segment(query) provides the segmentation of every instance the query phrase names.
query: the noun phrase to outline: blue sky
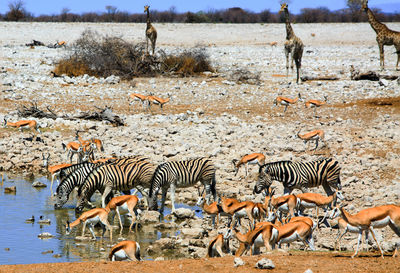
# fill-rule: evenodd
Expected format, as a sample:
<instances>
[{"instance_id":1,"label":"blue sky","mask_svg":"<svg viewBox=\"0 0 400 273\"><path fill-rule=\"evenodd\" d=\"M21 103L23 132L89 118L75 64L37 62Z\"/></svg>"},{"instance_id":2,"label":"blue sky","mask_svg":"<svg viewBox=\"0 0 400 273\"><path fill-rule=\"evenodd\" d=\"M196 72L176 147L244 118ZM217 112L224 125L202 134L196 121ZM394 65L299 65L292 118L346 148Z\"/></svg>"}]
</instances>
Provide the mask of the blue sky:
<instances>
[{"instance_id":1,"label":"blue sky","mask_svg":"<svg viewBox=\"0 0 400 273\"><path fill-rule=\"evenodd\" d=\"M162 0L145 1L131 0L69 0L65 1L43 0L23 0L25 4L25 9L37 16L43 14L59 14L63 8L68 8L72 13L93 12L104 12L107 5L115 6L119 11L127 11L131 13L136 13L143 12L143 6L149 4L152 9L156 9L160 11L167 10L173 5L179 13L189 11L196 12L201 10L206 11L210 9L225 9L231 7L240 7L247 10L258 12L262 10L268 9L273 12L278 11L280 5L278 0L199 0L195 1L191 0L172 0L168 1ZM323 6L333 10L341 9L346 7L346 0L291 0L289 6L290 11L294 13L299 13L302 8L314 8ZM369 6L380 8L385 12L400 11L400 0L369 0ZM0 3L0 13L4 13L8 11L8 3L12 1L2 0Z\"/></svg>"}]
</instances>

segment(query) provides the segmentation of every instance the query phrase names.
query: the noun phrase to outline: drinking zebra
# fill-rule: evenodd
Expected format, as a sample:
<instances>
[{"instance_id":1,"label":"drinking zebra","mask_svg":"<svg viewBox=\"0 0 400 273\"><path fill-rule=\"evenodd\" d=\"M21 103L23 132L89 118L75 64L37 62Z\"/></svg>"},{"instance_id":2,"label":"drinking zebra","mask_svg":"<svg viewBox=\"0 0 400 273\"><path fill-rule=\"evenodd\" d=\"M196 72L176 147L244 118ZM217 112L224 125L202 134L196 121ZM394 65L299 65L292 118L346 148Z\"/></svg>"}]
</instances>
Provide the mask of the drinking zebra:
<instances>
[{"instance_id":1,"label":"drinking zebra","mask_svg":"<svg viewBox=\"0 0 400 273\"><path fill-rule=\"evenodd\" d=\"M209 200L210 190L213 195L215 201L216 199L216 187L215 189L216 181L215 174L216 170L210 159L204 158L199 158L195 159L182 161L172 161L161 164L156 168L151 184L149 194L149 209L153 210L157 210L157 195L160 189L162 190L162 196L160 212L163 212L167 192L168 188L171 188L172 213L175 211L175 191L176 187L187 187L192 186L199 181L203 184L206 190L207 200Z\"/></svg>"},{"instance_id":2,"label":"drinking zebra","mask_svg":"<svg viewBox=\"0 0 400 273\"><path fill-rule=\"evenodd\" d=\"M104 165L104 163L97 163L84 162L84 163L76 164L74 165L78 165L74 168L74 171L69 174L65 179L64 178L58 187L57 186L55 197L56 195L56 202L54 205L54 209L60 208L68 201L70 193L76 188L82 185L88 175L95 169L100 166Z\"/></svg>"},{"instance_id":3,"label":"drinking zebra","mask_svg":"<svg viewBox=\"0 0 400 273\"><path fill-rule=\"evenodd\" d=\"M268 163L260 167L259 172L258 180L254 188L254 193L259 193L264 189L268 190L273 180L276 180L283 183L285 194L290 194L294 188L300 189L303 192L307 192L309 187L317 187L322 185L328 196L332 195L334 193L331 187L341 191L340 174L340 167L338 162L330 158L324 158L309 162L301 162L283 161Z\"/></svg>"},{"instance_id":4,"label":"drinking zebra","mask_svg":"<svg viewBox=\"0 0 400 273\"><path fill-rule=\"evenodd\" d=\"M139 160L131 159L126 161L128 162L122 165L110 164L101 166L90 173L78 190L78 200L76 208L77 212L81 211L95 191L98 190L102 193L102 207L106 207L106 198L108 197L112 190L117 190L126 193L131 189L140 185L142 186L149 185L154 173L155 166L143 157Z\"/></svg>"}]
</instances>

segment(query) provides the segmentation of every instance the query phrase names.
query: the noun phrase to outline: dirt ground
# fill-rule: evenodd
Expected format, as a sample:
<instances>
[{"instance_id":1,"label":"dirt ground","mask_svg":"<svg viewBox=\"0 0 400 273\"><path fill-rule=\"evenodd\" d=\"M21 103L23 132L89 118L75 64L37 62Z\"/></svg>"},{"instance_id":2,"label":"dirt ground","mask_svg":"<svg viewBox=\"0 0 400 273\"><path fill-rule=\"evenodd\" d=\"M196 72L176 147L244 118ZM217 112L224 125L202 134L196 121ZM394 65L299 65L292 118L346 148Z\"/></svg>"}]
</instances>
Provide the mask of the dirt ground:
<instances>
[{"instance_id":1,"label":"dirt ground","mask_svg":"<svg viewBox=\"0 0 400 273\"><path fill-rule=\"evenodd\" d=\"M310 268L314 272L398 272L400 265L400 257L394 258L387 256L383 259L376 253L367 255L363 253L359 257L352 259L350 252L333 252L329 253L325 252L308 253L300 252L292 252L288 253L274 253L270 255L264 255L248 257L241 257L246 265L234 268L234 256L219 258L190 259L159 261L125 262L105 262L60 263L44 264L16 265L6 265L0 266L0 272L5 272L9 273L18 272L84 272L130 272L135 271L144 273L149 272L245 272L258 272L261 270L254 267L257 261L263 258L269 258L274 262L275 266L274 272L303 272Z\"/></svg>"}]
</instances>

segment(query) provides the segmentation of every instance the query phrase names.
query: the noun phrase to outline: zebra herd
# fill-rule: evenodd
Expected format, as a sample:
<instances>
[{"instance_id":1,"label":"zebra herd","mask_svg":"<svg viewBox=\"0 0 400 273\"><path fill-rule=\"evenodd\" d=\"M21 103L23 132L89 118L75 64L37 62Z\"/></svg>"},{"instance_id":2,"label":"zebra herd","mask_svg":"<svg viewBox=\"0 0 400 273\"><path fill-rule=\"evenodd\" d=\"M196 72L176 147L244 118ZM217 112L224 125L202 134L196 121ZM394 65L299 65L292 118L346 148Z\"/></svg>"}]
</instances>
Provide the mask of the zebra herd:
<instances>
[{"instance_id":1,"label":"zebra herd","mask_svg":"<svg viewBox=\"0 0 400 273\"><path fill-rule=\"evenodd\" d=\"M160 212L163 213L167 193L170 188L173 213L175 209L175 189L178 188L194 186L199 180L203 185L206 192L206 199L209 204L212 196L217 201L216 180L216 169L210 158L199 158L181 161L171 161L155 165L145 156L130 156L120 158L110 159L103 163L82 162L62 169L59 176L61 181L57 188L55 208L60 208L67 202L72 191L77 187L78 197L76 211L81 212L97 189L102 195L102 207L106 206L108 198L112 196L112 191L119 191L125 194L129 194L131 189L136 188L147 198L149 210L157 210L157 196L161 189L161 203ZM340 168L338 162L330 158L324 158L308 162L301 162L283 161L264 164L260 167L258 179L254 188L254 193L259 193L264 190L268 190L273 180L281 181L285 189L285 193L289 193L296 188L300 189L304 192L308 191L308 188L322 186L328 195L333 195L331 187L340 190Z\"/></svg>"}]
</instances>

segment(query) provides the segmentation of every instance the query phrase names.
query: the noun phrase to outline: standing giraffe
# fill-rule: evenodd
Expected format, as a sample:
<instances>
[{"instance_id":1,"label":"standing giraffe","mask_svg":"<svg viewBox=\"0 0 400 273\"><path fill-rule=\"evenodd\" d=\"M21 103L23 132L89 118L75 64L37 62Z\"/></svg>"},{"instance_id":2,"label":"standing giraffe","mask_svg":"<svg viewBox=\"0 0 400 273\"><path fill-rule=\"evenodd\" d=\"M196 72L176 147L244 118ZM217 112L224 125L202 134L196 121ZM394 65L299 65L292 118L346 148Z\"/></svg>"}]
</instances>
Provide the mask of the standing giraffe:
<instances>
[{"instance_id":1,"label":"standing giraffe","mask_svg":"<svg viewBox=\"0 0 400 273\"><path fill-rule=\"evenodd\" d=\"M372 12L368 7L368 0L365 0L362 4L362 8L367 14L369 23L376 33L376 39L379 47L380 55L380 66L382 71L384 68L384 45L394 45L396 49L397 57L396 70L398 70L398 65L400 61L400 32L395 31L391 30L384 24L378 21Z\"/></svg>"},{"instance_id":2,"label":"standing giraffe","mask_svg":"<svg viewBox=\"0 0 400 273\"><path fill-rule=\"evenodd\" d=\"M301 62L304 46L303 41L295 35L290 23L289 16L288 6L286 3L282 3L279 13L283 11L285 15L286 33L287 33L286 40L284 44L284 48L286 57L286 67L287 75L288 77L289 63L289 52L291 55L291 69L293 69L293 59L296 65L297 75L296 83L300 82L299 81Z\"/></svg>"},{"instance_id":3,"label":"standing giraffe","mask_svg":"<svg viewBox=\"0 0 400 273\"><path fill-rule=\"evenodd\" d=\"M150 19L150 15L149 10L150 6L146 5L145 7L144 5L144 12L148 13L147 14L147 25L145 35L146 33L146 50L147 54L149 53L148 48L149 39L151 42L153 56L154 54L157 36L157 32L155 28L152 25Z\"/></svg>"}]
</instances>

